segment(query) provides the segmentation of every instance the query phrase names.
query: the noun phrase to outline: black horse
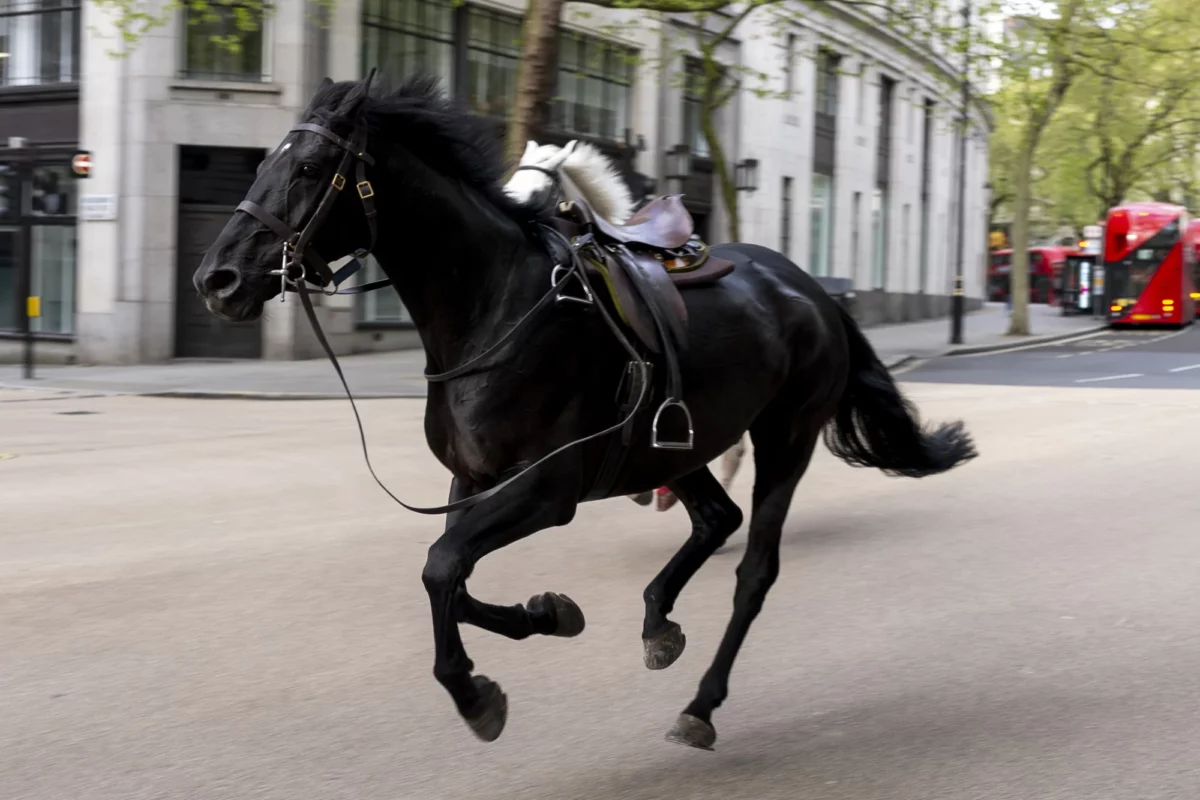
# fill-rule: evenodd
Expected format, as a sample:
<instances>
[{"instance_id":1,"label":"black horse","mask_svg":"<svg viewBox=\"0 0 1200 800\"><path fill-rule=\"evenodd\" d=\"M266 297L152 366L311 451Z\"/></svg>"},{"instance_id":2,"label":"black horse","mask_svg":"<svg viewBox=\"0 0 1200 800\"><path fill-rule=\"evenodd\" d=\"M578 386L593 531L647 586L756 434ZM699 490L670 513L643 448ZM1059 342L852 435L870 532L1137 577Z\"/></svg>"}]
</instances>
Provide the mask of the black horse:
<instances>
[{"instance_id":1,"label":"black horse","mask_svg":"<svg viewBox=\"0 0 1200 800\"><path fill-rule=\"evenodd\" d=\"M582 612L567 596L547 592L513 607L485 604L467 593L466 582L482 557L541 530L570 523L579 503L595 497L596 481L616 434L588 439L620 421L614 394L628 371L631 355L606 322L612 315L570 303L543 303L565 242L546 233L554 203L518 204L502 191L505 169L493 126L448 102L431 79L414 79L392 94L373 93L370 80L322 83L297 126L265 161L249 194L203 259L193 281L212 312L228 320L254 320L283 289L297 290L311 311L305 280L326 288L334 280L327 261L372 248L419 330L431 372L450 370L429 386L424 429L431 450L453 475L445 533L430 547L422 578L432 606L436 675L477 737L489 742L501 735L508 702L496 683L474 672L457 627L465 622L513 639L540 635L576 636L585 628ZM799 267L775 251L746 243L713 247L713 255L735 263L734 271L710 286L683 291L691 327L679 362L696 433L692 450L652 449L648 414L636 416L629 454L604 496L621 497L668 485L692 519L691 536L645 590L644 657L648 668L665 669L683 653L685 636L668 617L681 590L707 559L742 523L743 515L706 466L750 431L756 471L746 553L738 567L732 618L710 668L667 738L706 749L716 740L711 714L723 702L736 654L778 573L781 526L823 430L831 452L850 464L915 478L943 472L976 455L960 422L925 430L853 320ZM586 440L541 462L546 455L578 439ZM473 369L453 369L484 354ZM524 469L519 479L488 493ZM597 305L612 308L601 290Z\"/></svg>"}]
</instances>

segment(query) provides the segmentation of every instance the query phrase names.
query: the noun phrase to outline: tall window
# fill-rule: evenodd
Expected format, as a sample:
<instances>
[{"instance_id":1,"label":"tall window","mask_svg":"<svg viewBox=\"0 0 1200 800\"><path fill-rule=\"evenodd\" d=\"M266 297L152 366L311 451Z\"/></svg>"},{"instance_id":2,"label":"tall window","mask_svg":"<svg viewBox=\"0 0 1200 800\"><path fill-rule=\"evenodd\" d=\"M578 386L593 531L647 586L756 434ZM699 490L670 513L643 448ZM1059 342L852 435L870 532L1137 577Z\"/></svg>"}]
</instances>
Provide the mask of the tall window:
<instances>
[{"instance_id":1,"label":"tall window","mask_svg":"<svg viewBox=\"0 0 1200 800\"><path fill-rule=\"evenodd\" d=\"M811 274L818 276L828 276L830 272L830 258L834 187L833 176L813 172L812 179L812 192L810 210L810 249L809 266Z\"/></svg>"},{"instance_id":2,"label":"tall window","mask_svg":"<svg viewBox=\"0 0 1200 800\"><path fill-rule=\"evenodd\" d=\"M182 74L186 77L195 79L237 81L261 81L264 76L264 27L269 24L255 4L234 2L227 4L208 3L201 6L189 6L185 12L184 54ZM235 53L218 41L235 35L240 42ZM246 17L256 18L258 22L252 30L244 30Z\"/></svg>"},{"instance_id":3,"label":"tall window","mask_svg":"<svg viewBox=\"0 0 1200 800\"><path fill-rule=\"evenodd\" d=\"M702 104L704 80L704 65L699 59L685 58L685 74L683 119L685 142L689 145L694 156L707 159L710 155L707 141L704 136L702 125Z\"/></svg>"},{"instance_id":4,"label":"tall window","mask_svg":"<svg viewBox=\"0 0 1200 800\"><path fill-rule=\"evenodd\" d=\"M886 190L877 186L872 195L871 213L872 217L872 288L885 290L887 278L887 225Z\"/></svg>"},{"instance_id":5,"label":"tall window","mask_svg":"<svg viewBox=\"0 0 1200 800\"><path fill-rule=\"evenodd\" d=\"M80 44L80 0L0 0L0 87L40 85L78 82Z\"/></svg>"},{"instance_id":6,"label":"tall window","mask_svg":"<svg viewBox=\"0 0 1200 800\"><path fill-rule=\"evenodd\" d=\"M362 58L364 75L373 66L397 83L415 74L421 73L442 78L444 89L451 90L454 54L454 10L449 0L363 0Z\"/></svg>"},{"instance_id":7,"label":"tall window","mask_svg":"<svg viewBox=\"0 0 1200 800\"><path fill-rule=\"evenodd\" d=\"M33 320L33 330L38 333L69 334L74 331L75 267L76 245L75 207L76 179L64 163L36 163L22 165L0 164L0 330L16 328L20 320L24 296L18 296L18 273L27 262L31 277L30 294L41 298L41 316ZM18 246L22 238L28 244L23 256Z\"/></svg>"},{"instance_id":8,"label":"tall window","mask_svg":"<svg viewBox=\"0 0 1200 800\"><path fill-rule=\"evenodd\" d=\"M899 288L905 291L908 289L908 269L910 262L910 238L911 204L905 203L902 208L901 249L901 274L905 284Z\"/></svg>"},{"instance_id":9,"label":"tall window","mask_svg":"<svg viewBox=\"0 0 1200 800\"><path fill-rule=\"evenodd\" d=\"M593 136L613 140L622 139L629 122L629 108L633 71L634 50L564 30L560 40L559 67L553 120L556 127L568 133Z\"/></svg>"},{"instance_id":10,"label":"tall window","mask_svg":"<svg viewBox=\"0 0 1200 800\"><path fill-rule=\"evenodd\" d=\"M872 231L873 235L872 288L886 289L888 281L888 227L889 193L893 131L894 81L884 76L880 76L879 107L877 122L877 150L876 187L872 197Z\"/></svg>"},{"instance_id":11,"label":"tall window","mask_svg":"<svg viewBox=\"0 0 1200 800\"><path fill-rule=\"evenodd\" d=\"M482 115L506 118L514 102L517 67L520 54L520 18L471 6L468 12L468 66L467 97L469 110Z\"/></svg>"},{"instance_id":12,"label":"tall window","mask_svg":"<svg viewBox=\"0 0 1200 800\"><path fill-rule=\"evenodd\" d=\"M851 276L856 282L859 278L859 271L861 263L860 253L861 247L861 220L862 192L856 191L853 195L851 218L851 256L852 260L851 271Z\"/></svg>"},{"instance_id":13,"label":"tall window","mask_svg":"<svg viewBox=\"0 0 1200 800\"><path fill-rule=\"evenodd\" d=\"M794 74L795 46L796 34L788 34L786 38L785 60L784 67L784 76L786 99L790 99L794 90Z\"/></svg>"},{"instance_id":14,"label":"tall window","mask_svg":"<svg viewBox=\"0 0 1200 800\"><path fill-rule=\"evenodd\" d=\"M839 72L840 56L828 50L822 49L818 52L817 64L816 87L816 113L836 118L838 109L839 95Z\"/></svg>"},{"instance_id":15,"label":"tall window","mask_svg":"<svg viewBox=\"0 0 1200 800\"><path fill-rule=\"evenodd\" d=\"M785 256L790 257L791 230L792 218L792 177L782 177L781 217L780 252Z\"/></svg>"},{"instance_id":16,"label":"tall window","mask_svg":"<svg viewBox=\"0 0 1200 800\"><path fill-rule=\"evenodd\" d=\"M929 224L931 176L932 172L931 158L932 125L934 114L934 101L926 98L923 105L922 162L921 191L920 202L919 283L918 291L923 292L928 291L928 276L930 259L929 246Z\"/></svg>"}]
</instances>

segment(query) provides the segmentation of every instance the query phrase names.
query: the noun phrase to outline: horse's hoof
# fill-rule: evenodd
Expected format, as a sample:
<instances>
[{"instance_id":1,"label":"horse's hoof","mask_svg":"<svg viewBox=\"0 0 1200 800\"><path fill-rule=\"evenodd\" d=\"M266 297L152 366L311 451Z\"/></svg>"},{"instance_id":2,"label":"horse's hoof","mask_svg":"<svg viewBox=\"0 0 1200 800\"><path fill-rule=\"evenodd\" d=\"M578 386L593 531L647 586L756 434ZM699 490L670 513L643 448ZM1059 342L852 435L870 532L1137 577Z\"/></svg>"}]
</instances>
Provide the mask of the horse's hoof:
<instances>
[{"instance_id":1,"label":"horse's hoof","mask_svg":"<svg viewBox=\"0 0 1200 800\"><path fill-rule=\"evenodd\" d=\"M649 506L654 500L654 495L652 491L642 492L642 493L629 496L634 502L641 506Z\"/></svg>"},{"instance_id":2,"label":"horse's hoof","mask_svg":"<svg viewBox=\"0 0 1200 800\"><path fill-rule=\"evenodd\" d=\"M696 717L685 713L680 715L675 724L665 736L666 740L672 742L711 751L716 739L715 730L711 725Z\"/></svg>"},{"instance_id":3,"label":"horse's hoof","mask_svg":"<svg viewBox=\"0 0 1200 800\"><path fill-rule=\"evenodd\" d=\"M643 639L644 651L644 663L649 670L660 670L665 669L677 661L683 652L686 644L686 637L677 623L668 622L668 627L662 634L650 639Z\"/></svg>"},{"instance_id":4,"label":"horse's hoof","mask_svg":"<svg viewBox=\"0 0 1200 800\"><path fill-rule=\"evenodd\" d=\"M472 678L473 684L479 692L479 698L469 711L463 715L472 732L483 742L494 742L501 734L505 726L507 718L507 697L497 684L484 676L478 675Z\"/></svg>"},{"instance_id":5,"label":"horse's hoof","mask_svg":"<svg viewBox=\"0 0 1200 800\"><path fill-rule=\"evenodd\" d=\"M526 605L527 610L532 614L543 613L552 608L556 625L551 635L569 638L579 635L584 630L586 622L582 610L568 596L552 592L547 592L531 598Z\"/></svg>"}]
</instances>

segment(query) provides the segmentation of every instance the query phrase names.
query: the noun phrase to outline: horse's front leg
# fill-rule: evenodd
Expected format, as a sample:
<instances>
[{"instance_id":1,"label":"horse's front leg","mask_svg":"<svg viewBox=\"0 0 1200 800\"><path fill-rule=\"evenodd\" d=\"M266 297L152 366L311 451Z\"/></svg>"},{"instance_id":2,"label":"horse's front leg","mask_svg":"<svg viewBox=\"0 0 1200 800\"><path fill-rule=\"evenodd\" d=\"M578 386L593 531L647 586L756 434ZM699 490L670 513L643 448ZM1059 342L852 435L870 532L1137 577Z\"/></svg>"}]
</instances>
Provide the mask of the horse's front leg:
<instances>
[{"instance_id":1,"label":"horse's front leg","mask_svg":"<svg viewBox=\"0 0 1200 800\"><path fill-rule=\"evenodd\" d=\"M455 598L457 620L514 640L521 640L533 635L550 635L562 637L573 637L581 634L585 626L585 619L581 609L566 595L548 592L533 597L524 605L501 606L481 602L470 595L464 582L458 589ZM454 503L486 488L456 476L452 481L448 502ZM464 512L459 511L448 514L445 530L449 532Z\"/></svg>"},{"instance_id":2,"label":"horse's front leg","mask_svg":"<svg viewBox=\"0 0 1200 800\"><path fill-rule=\"evenodd\" d=\"M493 741L502 733L507 717L507 699L497 684L483 675L471 675L474 667L465 650L458 628L459 617L472 615L471 605L459 602L459 594L478 561L488 554L545 528L567 524L573 518L580 493L580 466L566 457L519 479L503 492L485 500L452 519L449 529L430 547L422 578L430 599L435 641L434 676L450 694L459 712L475 734L484 741ZM514 614L510 609L502 609L510 623Z\"/></svg>"}]
</instances>

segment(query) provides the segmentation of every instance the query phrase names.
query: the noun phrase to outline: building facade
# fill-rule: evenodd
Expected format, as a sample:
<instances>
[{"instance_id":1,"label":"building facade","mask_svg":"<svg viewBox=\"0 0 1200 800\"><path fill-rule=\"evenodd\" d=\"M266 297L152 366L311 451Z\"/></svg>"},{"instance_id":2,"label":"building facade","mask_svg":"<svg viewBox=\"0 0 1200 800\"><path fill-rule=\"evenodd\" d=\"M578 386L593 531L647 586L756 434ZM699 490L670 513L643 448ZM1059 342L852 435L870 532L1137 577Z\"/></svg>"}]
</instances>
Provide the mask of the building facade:
<instances>
[{"instance_id":1,"label":"building facade","mask_svg":"<svg viewBox=\"0 0 1200 800\"><path fill-rule=\"evenodd\" d=\"M20 213L0 217L0 349L14 330L26 289L17 276L32 273L30 293L42 296L43 316L36 320L40 353L85 363L157 362L177 358L307 358L320 352L296 303L275 304L258 323L225 324L203 310L191 285L191 273L252 182L259 162L285 136L323 76L355 80L373 66L394 83L417 71L432 73L473 112L496 119L498 136L513 99L522 3L512 0L340 0L329 19L317 21L307 3L283 3L234 55L211 42L232 28L232 17L195 23L180 12L126 53L106 14L87 2L45 12L0 17L0 133L21 146L0 153L0 183ZM853 279L863 322L900 321L947 312L956 250L956 74L943 59L843 11L831 10L785 28L751 17L717 52L723 65L769 76L772 94L740 91L716 115L717 132L730 163L758 161L757 182L738 191L742 239L779 249L812 274ZM538 141L562 143L576 137L596 143L617 162L636 194L682 192L699 228L712 243L727 240L732 232L700 127L693 28L683 19L581 6L565 13L552 124ZM420 346L404 308L391 292L323 299L319 312L335 347L343 353ZM968 129L964 288L974 303L983 293L987 113L975 107ZM77 149L91 153L91 176L71 178L68 157ZM683 174L670 154L682 144L691 152Z\"/></svg>"}]
</instances>

